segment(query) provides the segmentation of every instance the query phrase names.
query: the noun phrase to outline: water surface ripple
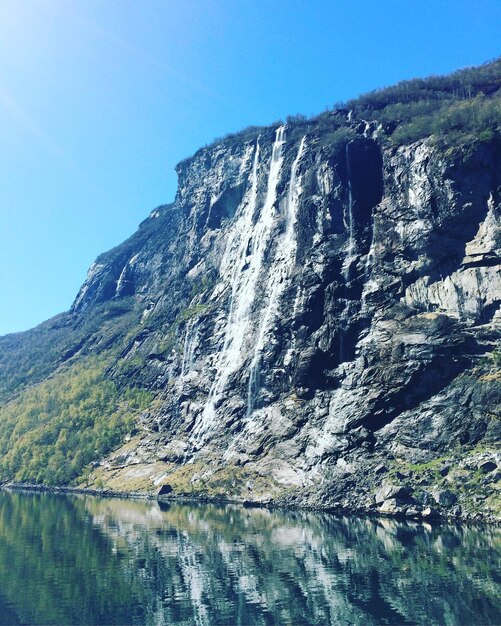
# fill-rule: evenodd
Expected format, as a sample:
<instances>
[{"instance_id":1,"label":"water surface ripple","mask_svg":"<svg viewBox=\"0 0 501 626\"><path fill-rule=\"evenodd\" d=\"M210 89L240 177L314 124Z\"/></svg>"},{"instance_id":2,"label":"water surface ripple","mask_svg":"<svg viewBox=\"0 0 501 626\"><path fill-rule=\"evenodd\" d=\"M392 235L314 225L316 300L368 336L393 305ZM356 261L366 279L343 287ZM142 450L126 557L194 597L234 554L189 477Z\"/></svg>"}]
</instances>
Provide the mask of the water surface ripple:
<instances>
[{"instance_id":1,"label":"water surface ripple","mask_svg":"<svg viewBox=\"0 0 501 626\"><path fill-rule=\"evenodd\" d=\"M234 626L356 624L441 624L501 624L500 587L501 529L432 524L336 517L328 515L225 506L174 504L79 496L1 492L0 497L0 624L88 624L223 625Z\"/></svg>"}]
</instances>

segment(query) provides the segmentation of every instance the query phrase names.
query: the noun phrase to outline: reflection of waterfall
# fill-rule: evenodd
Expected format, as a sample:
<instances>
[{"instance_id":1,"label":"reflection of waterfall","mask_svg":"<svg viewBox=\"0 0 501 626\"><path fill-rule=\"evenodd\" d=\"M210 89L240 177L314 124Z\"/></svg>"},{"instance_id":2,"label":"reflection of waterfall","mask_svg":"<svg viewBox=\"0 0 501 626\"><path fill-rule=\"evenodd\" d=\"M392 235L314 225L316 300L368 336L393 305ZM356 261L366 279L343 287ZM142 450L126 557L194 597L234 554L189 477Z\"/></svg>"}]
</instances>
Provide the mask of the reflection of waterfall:
<instances>
[{"instance_id":1,"label":"reflection of waterfall","mask_svg":"<svg viewBox=\"0 0 501 626\"><path fill-rule=\"evenodd\" d=\"M274 207L276 199L276 190L283 161L282 148L285 141L284 134L285 127L281 126L277 130L273 146L265 201L259 215L257 223L253 226L253 218L257 203L257 172L259 153L259 143L256 148L253 167L250 197L240 217L235 223L232 236L230 236L221 266L221 276L227 276L231 289L229 312L226 327L223 348L216 358L216 373L201 419L195 427L193 433L195 439L200 441L215 420L215 406L228 381L230 375L241 366L243 357L242 353L243 343L249 329L250 315L256 292L257 283L261 275L266 248L274 220Z\"/></svg>"},{"instance_id":2,"label":"reflection of waterfall","mask_svg":"<svg viewBox=\"0 0 501 626\"><path fill-rule=\"evenodd\" d=\"M299 163L304 151L305 137L302 137L297 155L292 165L286 204L286 227L283 237L278 241L276 254L268 281L269 296L266 308L262 317L250 367L247 403L247 415L251 414L255 405L256 396L260 386L260 363L262 352L265 346L266 337L270 330L270 326L273 320L277 316L280 298L287 285L287 279L293 267L297 246L295 235L295 228L300 195L302 191L301 184L301 179L298 175Z\"/></svg>"},{"instance_id":3,"label":"reflection of waterfall","mask_svg":"<svg viewBox=\"0 0 501 626\"><path fill-rule=\"evenodd\" d=\"M59 494L8 493L0 491L0 622L16 624L138 624L180 626L226 624L263 626L267 624L439 624L500 624L499 587L500 529L495 526L478 527L444 523L432 525L394 520L334 516L297 511L252 509L236 506L194 505Z\"/></svg>"},{"instance_id":4,"label":"reflection of waterfall","mask_svg":"<svg viewBox=\"0 0 501 626\"><path fill-rule=\"evenodd\" d=\"M109 601L112 607L126 605L130 618L121 623L176 624L302 624L323 624L410 624L500 623L497 577L500 548L499 529L442 524L433 526L383 519L346 518L302 512L274 511L228 506L170 504L164 511L155 503L125 500L87 498L75 503L79 510L85 510L109 541L103 544L94 533L85 532L81 517L64 515L65 524L61 526L61 499L47 496L44 507L56 506L56 515L33 516L33 509L14 509L8 508L3 531L11 548L19 526L40 534L40 521L46 538L49 520L57 537L73 537L57 545L73 548L68 593L74 607L95 607ZM19 602L25 607L33 598L26 596L26 539L18 539L18 551L4 551L4 565L10 557L10 567L1 568L2 583L12 575L13 553L22 557L14 563L14 574L19 577ZM93 573L100 586L83 585L75 591L75 562L88 580L88 553L100 567ZM40 548L36 565L61 568L61 556ZM48 577L41 577L51 599L57 595ZM472 577L472 562L483 564L481 572ZM122 596L109 584L109 572L116 573L113 579ZM92 618L85 623L103 623Z\"/></svg>"},{"instance_id":5,"label":"reflection of waterfall","mask_svg":"<svg viewBox=\"0 0 501 626\"><path fill-rule=\"evenodd\" d=\"M207 626L210 622L207 607L204 601L204 592L206 592L204 582L208 577L209 574L200 561L196 548L192 546L189 537L185 534L178 534L178 559L184 582L190 597L193 608L194 623L198 626Z\"/></svg>"}]
</instances>

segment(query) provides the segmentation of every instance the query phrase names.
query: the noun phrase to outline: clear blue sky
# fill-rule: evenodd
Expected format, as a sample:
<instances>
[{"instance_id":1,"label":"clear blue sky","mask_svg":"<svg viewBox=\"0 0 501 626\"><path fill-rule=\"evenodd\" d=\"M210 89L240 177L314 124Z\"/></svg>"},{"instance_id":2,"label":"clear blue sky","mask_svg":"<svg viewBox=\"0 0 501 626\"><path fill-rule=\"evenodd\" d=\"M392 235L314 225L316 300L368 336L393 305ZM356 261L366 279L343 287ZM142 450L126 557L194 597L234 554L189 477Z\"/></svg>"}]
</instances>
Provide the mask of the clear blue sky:
<instances>
[{"instance_id":1,"label":"clear blue sky","mask_svg":"<svg viewBox=\"0 0 501 626\"><path fill-rule=\"evenodd\" d=\"M176 184L174 164L217 137L251 124L267 124L293 113L315 114L334 103L407 78L443 73L491 59L500 54L501 1L495 0L150 0L0 0L0 334L26 329L59 312L68 309L95 256L127 238L155 206L173 200Z\"/></svg>"}]
</instances>

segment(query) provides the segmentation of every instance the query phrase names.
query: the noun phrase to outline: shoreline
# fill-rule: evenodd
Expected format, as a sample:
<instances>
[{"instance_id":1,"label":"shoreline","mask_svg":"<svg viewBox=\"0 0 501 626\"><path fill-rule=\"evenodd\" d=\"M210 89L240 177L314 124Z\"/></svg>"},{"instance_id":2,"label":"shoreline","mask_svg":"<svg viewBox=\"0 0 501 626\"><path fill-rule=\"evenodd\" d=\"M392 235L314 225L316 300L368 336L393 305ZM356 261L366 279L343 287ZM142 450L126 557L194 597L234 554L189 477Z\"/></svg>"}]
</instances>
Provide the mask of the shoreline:
<instances>
[{"instance_id":1,"label":"shoreline","mask_svg":"<svg viewBox=\"0 0 501 626\"><path fill-rule=\"evenodd\" d=\"M428 516L418 515L412 516L396 513L386 513L375 510L349 509L342 508L302 506L270 501L263 502L235 499L219 496L192 496L185 494L154 495L143 492L124 492L107 489L97 489L81 487L63 486L53 486L40 484L6 483L0 484L0 491L28 492L37 493L52 493L66 495L84 495L98 497L136 500L155 501L165 504L173 503L188 504L214 504L223 505L230 504L250 508L262 508L270 510L300 511L337 516L363 517L377 519L393 519L401 522L406 521L420 523L444 523L469 524L492 526L501 526L501 519L487 516L473 516L469 514L465 516L449 516L437 511Z\"/></svg>"}]
</instances>

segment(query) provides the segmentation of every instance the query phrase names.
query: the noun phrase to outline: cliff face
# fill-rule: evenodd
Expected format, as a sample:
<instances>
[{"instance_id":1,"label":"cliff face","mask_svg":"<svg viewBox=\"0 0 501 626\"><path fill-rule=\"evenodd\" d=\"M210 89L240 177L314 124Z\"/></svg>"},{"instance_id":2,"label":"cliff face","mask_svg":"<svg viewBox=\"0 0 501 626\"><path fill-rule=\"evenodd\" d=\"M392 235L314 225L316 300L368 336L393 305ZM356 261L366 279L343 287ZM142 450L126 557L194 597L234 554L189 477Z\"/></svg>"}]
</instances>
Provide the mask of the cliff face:
<instances>
[{"instance_id":1,"label":"cliff face","mask_svg":"<svg viewBox=\"0 0 501 626\"><path fill-rule=\"evenodd\" d=\"M235 493L253 500L255 482L259 499L286 495L312 505L374 505L374 488L392 480L395 466L410 479L409 467L425 465L462 448L495 443L499 436L499 380L475 369L481 355L494 349L499 337L499 305L501 297L500 162L497 146L485 143L470 153L447 155L423 142L381 151L376 131L368 128L358 137L332 149L299 128L280 127L255 138L203 150L179 167L179 190L175 205L161 210L177 216L165 244L172 256L146 245L113 267L106 262L93 268L74 305L76 310L85 310L101 294L105 271L118 297L125 290L148 300L143 325L167 308L174 321L168 326L153 324L134 341L126 358L142 355L140 371L160 393L161 405L144 420L154 430L134 450L117 455L121 466L147 465L175 488L180 466L196 469L190 477L190 487L201 493L222 468L236 468ZM414 504L406 494L390 493L388 507Z\"/></svg>"},{"instance_id":2,"label":"cliff face","mask_svg":"<svg viewBox=\"0 0 501 626\"><path fill-rule=\"evenodd\" d=\"M443 149L426 138L394 147L381 139L383 124L355 119L348 111L342 133L326 136L324 127L302 121L226 139L178 165L179 189L174 203L155 210L130 240L96 260L64 323L75 328L108 303L129 303L137 317L119 334L124 345L117 360L109 366L105 375L119 386L132 385L150 390L154 399L133 436L94 471L95 478L114 488L229 496L250 500L419 514L431 506L457 514L475 511L480 485L492 513L497 504L500 380L496 349L500 338L501 264L501 154L496 137L457 149ZM103 341L99 329L87 334L68 357L98 350Z\"/></svg>"}]
</instances>

